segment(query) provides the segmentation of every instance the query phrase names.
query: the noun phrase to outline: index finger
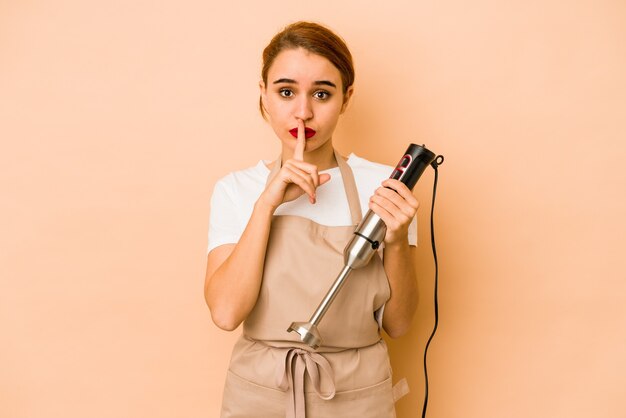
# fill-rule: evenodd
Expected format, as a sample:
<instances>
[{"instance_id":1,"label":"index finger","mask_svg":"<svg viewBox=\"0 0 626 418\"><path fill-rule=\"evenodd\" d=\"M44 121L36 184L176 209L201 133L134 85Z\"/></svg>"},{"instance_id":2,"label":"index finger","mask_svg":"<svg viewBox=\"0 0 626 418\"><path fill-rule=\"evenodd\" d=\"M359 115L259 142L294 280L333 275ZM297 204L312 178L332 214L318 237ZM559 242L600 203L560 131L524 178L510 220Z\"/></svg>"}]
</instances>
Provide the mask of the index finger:
<instances>
[{"instance_id":1,"label":"index finger","mask_svg":"<svg viewBox=\"0 0 626 418\"><path fill-rule=\"evenodd\" d=\"M304 161L305 137L305 131L304 122L300 119L298 119L298 129L296 146L295 147L293 157L295 160Z\"/></svg>"},{"instance_id":2,"label":"index finger","mask_svg":"<svg viewBox=\"0 0 626 418\"><path fill-rule=\"evenodd\" d=\"M383 186L389 189L393 190L401 196L406 199L415 198L411 189L408 188L405 184L398 180L394 179L387 179L382 182Z\"/></svg>"}]
</instances>

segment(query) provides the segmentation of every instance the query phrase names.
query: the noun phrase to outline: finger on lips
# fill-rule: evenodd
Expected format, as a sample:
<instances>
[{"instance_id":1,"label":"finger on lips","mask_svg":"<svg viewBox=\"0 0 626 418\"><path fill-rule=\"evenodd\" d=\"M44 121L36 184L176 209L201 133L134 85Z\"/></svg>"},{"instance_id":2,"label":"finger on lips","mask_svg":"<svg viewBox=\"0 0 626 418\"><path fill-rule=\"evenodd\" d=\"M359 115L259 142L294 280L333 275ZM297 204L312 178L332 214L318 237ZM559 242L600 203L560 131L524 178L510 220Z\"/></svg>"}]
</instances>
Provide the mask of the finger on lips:
<instances>
[{"instance_id":1,"label":"finger on lips","mask_svg":"<svg viewBox=\"0 0 626 418\"><path fill-rule=\"evenodd\" d=\"M305 139L305 128L304 123L301 119L297 119L298 123L298 132L296 141L296 145L294 151L294 159L301 161L305 160L304 159Z\"/></svg>"},{"instance_id":2,"label":"finger on lips","mask_svg":"<svg viewBox=\"0 0 626 418\"><path fill-rule=\"evenodd\" d=\"M316 199L316 189L319 185L327 182L330 176L328 174L320 175L316 166L304 161L304 152L306 148L306 144L305 125L303 119L297 119L298 127L295 146L292 158L285 162L284 167L289 169L292 173L297 174L298 181L293 175L287 176L289 182L297 185L308 195L311 203L315 203Z\"/></svg>"}]
</instances>

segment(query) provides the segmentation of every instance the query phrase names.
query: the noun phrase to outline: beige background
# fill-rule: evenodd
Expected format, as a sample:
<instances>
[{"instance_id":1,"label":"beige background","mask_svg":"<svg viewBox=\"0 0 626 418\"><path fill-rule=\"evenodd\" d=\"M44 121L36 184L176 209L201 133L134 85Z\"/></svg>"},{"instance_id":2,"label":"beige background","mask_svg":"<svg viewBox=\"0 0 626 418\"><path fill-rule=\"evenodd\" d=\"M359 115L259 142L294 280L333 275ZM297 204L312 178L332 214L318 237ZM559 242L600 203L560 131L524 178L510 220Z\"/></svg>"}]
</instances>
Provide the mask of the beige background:
<instances>
[{"instance_id":1,"label":"beige background","mask_svg":"<svg viewBox=\"0 0 626 418\"><path fill-rule=\"evenodd\" d=\"M441 170L436 221L441 268L440 291L441 325L430 351L431 396L429 418L562 417L623 417L626 413L626 273L624 252L626 100L626 4L622 0L476 1L322 1L259 2L154 1L0 0L0 185L0 418L216 417L230 348L238 333L221 332L212 323L202 296L210 193L219 176L278 154L278 142L256 111L261 50L280 27L299 18L320 21L339 31L353 50L357 71L355 102L341 123L335 139L338 149L393 165L409 142L423 143L447 159ZM418 417L423 396L422 351L433 322L433 265L428 242L428 216L433 172L429 169L414 192L421 199L419 260L421 305L411 333L390 343L396 380L407 375L413 392L398 403L399 417Z\"/></svg>"}]
</instances>

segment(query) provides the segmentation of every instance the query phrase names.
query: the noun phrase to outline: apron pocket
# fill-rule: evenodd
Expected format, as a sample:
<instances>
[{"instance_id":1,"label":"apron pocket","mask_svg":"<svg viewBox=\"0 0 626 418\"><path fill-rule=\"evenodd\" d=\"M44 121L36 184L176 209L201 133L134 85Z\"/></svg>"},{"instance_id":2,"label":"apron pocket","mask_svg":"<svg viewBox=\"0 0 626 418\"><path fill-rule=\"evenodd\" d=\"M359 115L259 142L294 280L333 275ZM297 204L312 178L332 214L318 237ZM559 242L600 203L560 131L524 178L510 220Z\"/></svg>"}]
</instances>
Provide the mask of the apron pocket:
<instances>
[{"instance_id":1,"label":"apron pocket","mask_svg":"<svg viewBox=\"0 0 626 418\"><path fill-rule=\"evenodd\" d=\"M354 390L337 392L334 398L326 401L321 399L314 393L307 393L306 399L307 409L307 416L316 417L351 418L357 417L362 418L396 418L392 385L392 377L374 385Z\"/></svg>"},{"instance_id":2,"label":"apron pocket","mask_svg":"<svg viewBox=\"0 0 626 418\"><path fill-rule=\"evenodd\" d=\"M262 386L249 381L228 370L223 395L221 414L220 418L284 418L285 414L286 396L285 392L277 389Z\"/></svg>"}]
</instances>

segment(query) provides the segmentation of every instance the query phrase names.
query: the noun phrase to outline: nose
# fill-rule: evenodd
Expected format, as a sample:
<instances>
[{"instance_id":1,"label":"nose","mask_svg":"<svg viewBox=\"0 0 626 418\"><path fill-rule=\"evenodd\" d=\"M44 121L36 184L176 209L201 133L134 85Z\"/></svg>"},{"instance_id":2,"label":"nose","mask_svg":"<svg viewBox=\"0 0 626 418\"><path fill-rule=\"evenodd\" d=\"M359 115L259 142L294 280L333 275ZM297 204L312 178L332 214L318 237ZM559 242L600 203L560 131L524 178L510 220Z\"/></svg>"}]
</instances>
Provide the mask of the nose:
<instances>
[{"instance_id":1,"label":"nose","mask_svg":"<svg viewBox=\"0 0 626 418\"><path fill-rule=\"evenodd\" d=\"M295 115L296 117L305 121L311 119L313 116L313 111L312 107L311 98L304 95L299 98L296 104Z\"/></svg>"}]
</instances>

